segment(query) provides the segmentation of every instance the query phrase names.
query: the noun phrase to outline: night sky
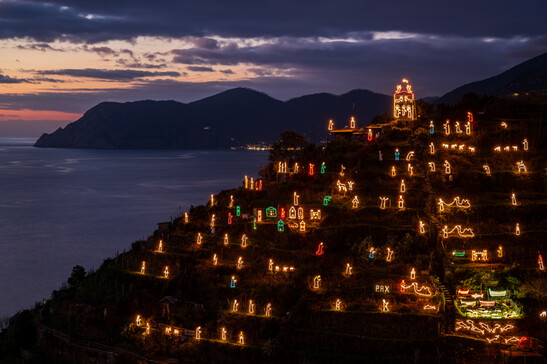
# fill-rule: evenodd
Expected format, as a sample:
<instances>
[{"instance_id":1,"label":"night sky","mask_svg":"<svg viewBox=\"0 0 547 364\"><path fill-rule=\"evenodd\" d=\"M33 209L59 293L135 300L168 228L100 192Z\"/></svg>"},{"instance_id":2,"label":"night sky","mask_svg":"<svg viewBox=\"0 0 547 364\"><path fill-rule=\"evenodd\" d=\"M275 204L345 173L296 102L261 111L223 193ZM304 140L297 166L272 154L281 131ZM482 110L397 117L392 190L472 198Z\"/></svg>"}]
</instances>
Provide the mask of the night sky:
<instances>
[{"instance_id":1,"label":"night sky","mask_svg":"<svg viewBox=\"0 0 547 364\"><path fill-rule=\"evenodd\" d=\"M357 0L317 1L171 1L126 0L106 1L73 0L29 1L0 0L0 136L35 136L75 120L89 108L102 101L130 101L144 99L169 99L188 102L238 86L251 87L282 100L310 93L327 92L339 94L359 87L390 95L402 77L409 78L418 97L439 96L463 84L492 76L547 51L547 0L509 1L371 1Z\"/></svg>"}]
</instances>

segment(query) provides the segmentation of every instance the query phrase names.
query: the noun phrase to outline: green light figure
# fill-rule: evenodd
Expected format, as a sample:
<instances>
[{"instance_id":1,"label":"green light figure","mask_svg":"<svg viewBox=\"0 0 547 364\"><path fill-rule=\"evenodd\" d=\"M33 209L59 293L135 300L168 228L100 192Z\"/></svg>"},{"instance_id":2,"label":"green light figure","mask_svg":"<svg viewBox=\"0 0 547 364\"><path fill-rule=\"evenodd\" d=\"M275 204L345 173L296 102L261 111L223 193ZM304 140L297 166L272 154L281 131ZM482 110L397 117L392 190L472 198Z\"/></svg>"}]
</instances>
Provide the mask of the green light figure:
<instances>
[{"instance_id":1,"label":"green light figure","mask_svg":"<svg viewBox=\"0 0 547 364\"><path fill-rule=\"evenodd\" d=\"M283 220L280 219L277 224L278 230L278 232L284 232L284 224Z\"/></svg>"},{"instance_id":2,"label":"green light figure","mask_svg":"<svg viewBox=\"0 0 547 364\"><path fill-rule=\"evenodd\" d=\"M326 206L327 206L332 198L332 196L325 196L323 200L323 205Z\"/></svg>"},{"instance_id":3,"label":"green light figure","mask_svg":"<svg viewBox=\"0 0 547 364\"><path fill-rule=\"evenodd\" d=\"M253 229L256 230L257 230L257 226L256 223L257 219L255 218L253 218Z\"/></svg>"},{"instance_id":4,"label":"green light figure","mask_svg":"<svg viewBox=\"0 0 547 364\"><path fill-rule=\"evenodd\" d=\"M325 174L326 170L326 166L325 162L322 162L321 167L320 173L323 174Z\"/></svg>"},{"instance_id":5,"label":"green light figure","mask_svg":"<svg viewBox=\"0 0 547 364\"><path fill-rule=\"evenodd\" d=\"M240 206L236 206L236 216L239 217L240 217L241 213L241 211Z\"/></svg>"}]
</instances>

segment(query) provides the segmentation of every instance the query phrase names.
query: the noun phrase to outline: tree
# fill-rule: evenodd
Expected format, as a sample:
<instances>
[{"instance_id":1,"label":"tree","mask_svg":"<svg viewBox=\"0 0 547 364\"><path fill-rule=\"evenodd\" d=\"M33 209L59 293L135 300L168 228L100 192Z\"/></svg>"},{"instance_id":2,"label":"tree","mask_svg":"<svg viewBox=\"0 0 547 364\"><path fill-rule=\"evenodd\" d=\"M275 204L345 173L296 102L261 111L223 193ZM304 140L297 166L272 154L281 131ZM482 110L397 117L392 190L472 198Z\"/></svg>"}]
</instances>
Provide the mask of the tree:
<instances>
[{"instance_id":1,"label":"tree","mask_svg":"<svg viewBox=\"0 0 547 364\"><path fill-rule=\"evenodd\" d=\"M543 304L543 303L547 297L547 280L543 278L534 278L526 281L520 288L520 294L526 296L533 298L537 300L539 304Z\"/></svg>"},{"instance_id":2,"label":"tree","mask_svg":"<svg viewBox=\"0 0 547 364\"><path fill-rule=\"evenodd\" d=\"M269 155L269 161L274 162L281 160L296 160L301 153L301 151L309 145L309 142L301 135L293 131L288 130L281 134L281 140L278 141L273 145Z\"/></svg>"},{"instance_id":3,"label":"tree","mask_svg":"<svg viewBox=\"0 0 547 364\"><path fill-rule=\"evenodd\" d=\"M69 277L67 281L70 287L77 287L83 280L86 276L86 272L84 268L84 267L77 265L73 267L71 276Z\"/></svg>"}]
</instances>

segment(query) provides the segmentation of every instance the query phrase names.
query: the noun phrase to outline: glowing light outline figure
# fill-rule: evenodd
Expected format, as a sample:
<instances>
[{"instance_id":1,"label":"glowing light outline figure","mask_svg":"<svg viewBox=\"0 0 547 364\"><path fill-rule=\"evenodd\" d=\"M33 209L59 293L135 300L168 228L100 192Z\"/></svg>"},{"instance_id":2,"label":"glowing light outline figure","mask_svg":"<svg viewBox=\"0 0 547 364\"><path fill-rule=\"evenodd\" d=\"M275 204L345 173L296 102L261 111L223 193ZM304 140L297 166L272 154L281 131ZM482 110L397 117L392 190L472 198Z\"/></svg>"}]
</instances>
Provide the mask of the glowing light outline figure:
<instances>
[{"instance_id":1,"label":"glowing light outline figure","mask_svg":"<svg viewBox=\"0 0 547 364\"><path fill-rule=\"evenodd\" d=\"M299 197L301 196L296 193L298 192L294 192L293 195L293 204L294 206L298 206L299 202Z\"/></svg>"},{"instance_id":2,"label":"glowing light outline figure","mask_svg":"<svg viewBox=\"0 0 547 364\"><path fill-rule=\"evenodd\" d=\"M447 119L445 123L443 124L444 132L446 136L450 135L450 123L448 119Z\"/></svg>"},{"instance_id":3,"label":"glowing light outline figure","mask_svg":"<svg viewBox=\"0 0 547 364\"><path fill-rule=\"evenodd\" d=\"M283 220L279 219L277 223L277 228L278 232L284 232L284 224Z\"/></svg>"},{"instance_id":4,"label":"glowing light outline figure","mask_svg":"<svg viewBox=\"0 0 547 364\"><path fill-rule=\"evenodd\" d=\"M465 250L460 252L456 250L455 250L452 252L453 256L458 257L464 257L466 253Z\"/></svg>"},{"instance_id":5,"label":"glowing light outline figure","mask_svg":"<svg viewBox=\"0 0 547 364\"><path fill-rule=\"evenodd\" d=\"M541 254L538 254L538 267L540 271L544 271L545 269L543 259Z\"/></svg>"},{"instance_id":6,"label":"glowing light outline figure","mask_svg":"<svg viewBox=\"0 0 547 364\"><path fill-rule=\"evenodd\" d=\"M195 338L196 340L200 340L201 338L201 328L202 327L198 326L195 331Z\"/></svg>"},{"instance_id":7,"label":"glowing light outline figure","mask_svg":"<svg viewBox=\"0 0 547 364\"><path fill-rule=\"evenodd\" d=\"M433 295L429 286L422 285L421 288L418 284L418 282L414 282L409 285L406 284L404 280L402 280L400 284L401 289L401 293L404 293L411 288L413 288L415 294L419 296L426 297L430 297ZM423 293L424 290L427 293Z\"/></svg>"},{"instance_id":8,"label":"glowing light outline figure","mask_svg":"<svg viewBox=\"0 0 547 364\"><path fill-rule=\"evenodd\" d=\"M316 210L310 209L310 220L320 220L321 218L321 211L320 209Z\"/></svg>"},{"instance_id":9,"label":"glowing light outline figure","mask_svg":"<svg viewBox=\"0 0 547 364\"><path fill-rule=\"evenodd\" d=\"M435 149L434 144L432 141L429 146L429 154L434 155L435 153Z\"/></svg>"},{"instance_id":10,"label":"glowing light outline figure","mask_svg":"<svg viewBox=\"0 0 547 364\"><path fill-rule=\"evenodd\" d=\"M406 156L406 161L410 161L414 156L415 152L413 151L409 151Z\"/></svg>"},{"instance_id":11,"label":"glowing light outline figure","mask_svg":"<svg viewBox=\"0 0 547 364\"><path fill-rule=\"evenodd\" d=\"M445 211L445 207L455 207L463 209L467 209L471 208L471 205L469 199L462 199L458 196L453 199L453 201L449 204L445 202L440 198L439 197L439 202L437 203L439 212L443 212Z\"/></svg>"},{"instance_id":12,"label":"glowing light outline figure","mask_svg":"<svg viewBox=\"0 0 547 364\"><path fill-rule=\"evenodd\" d=\"M318 275L314 277L313 282L313 289L317 290L320 289L321 285L321 277L322 276Z\"/></svg>"},{"instance_id":13,"label":"glowing light outline figure","mask_svg":"<svg viewBox=\"0 0 547 364\"><path fill-rule=\"evenodd\" d=\"M395 166L392 166L391 169L391 176L394 177L396 176L396 170Z\"/></svg>"},{"instance_id":14,"label":"glowing light outline figure","mask_svg":"<svg viewBox=\"0 0 547 364\"><path fill-rule=\"evenodd\" d=\"M457 134L461 134L462 132L462 130L461 130L459 121L456 121L455 124L455 131Z\"/></svg>"},{"instance_id":15,"label":"glowing light outline figure","mask_svg":"<svg viewBox=\"0 0 547 364\"><path fill-rule=\"evenodd\" d=\"M374 259L376 251L377 250L373 247L371 247L369 251L369 259Z\"/></svg>"},{"instance_id":16,"label":"glowing light outline figure","mask_svg":"<svg viewBox=\"0 0 547 364\"><path fill-rule=\"evenodd\" d=\"M387 197L380 196L379 198L380 200L380 209L385 209L386 207L386 202L390 199Z\"/></svg>"},{"instance_id":17,"label":"glowing light outline figure","mask_svg":"<svg viewBox=\"0 0 547 364\"><path fill-rule=\"evenodd\" d=\"M517 202L515 193L512 193L511 200L512 205L517 206L518 204Z\"/></svg>"},{"instance_id":18,"label":"glowing light outline figure","mask_svg":"<svg viewBox=\"0 0 547 364\"><path fill-rule=\"evenodd\" d=\"M306 224L304 220L301 220L299 226L299 231L302 232L306 232Z\"/></svg>"},{"instance_id":19,"label":"glowing light outline figure","mask_svg":"<svg viewBox=\"0 0 547 364\"><path fill-rule=\"evenodd\" d=\"M322 162L321 167L320 173L323 174L325 174L326 170L326 166L325 162Z\"/></svg>"},{"instance_id":20,"label":"glowing light outline figure","mask_svg":"<svg viewBox=\"0 0 547 364\"><path fill-rule=\"evenodd\" d=\"M475 236L473 232L472 228L466 228L462 230L462 229L461 225L455 225L449 232L447 224L446 226L445 224L442 230L443 234L443 238L446 239L455 232L456 232L457 236L455 237L464 238L471 238Z\"/></svg>"},{"instance_id":21,"label":"glowing light outline figure","mask_svg":"<svg viewBox=\"0 0 547 364\"><path fill-rule=\"evenodd\" d=\"M481 251L472 250L472 261L488 261L488 251L485 249Z\"/></svg>"},{"instance_id":22,"label":"glowing light outline figure","mask_svg":"<svg viewBox=\"0 0 547 364\"><path fill-rule=\"evenodd\" d=\"M489 166L485 164L484 166L483 164L483 169L484 169L486 174L489 176L491 175L491 171Z\"/></svg>"},{"instance_id":23,"label":"glowing light outline figure","mask_svg":"<svg viewBox=\"0 0 547 364\"><path fill-rule=\"evenodd\" d=\"M389 309L389 301L386 301L386 299L382 299L382 310L383 312L387 312L391 311Z\"/></svg>"},{"instance_id":24,"label":"glowing light outline figure","mask_svg":"<svg viewBox=\"0 0 547 364\"><path fill-rule=\"evenodd\" d=\"M228 211L228 225L231 225L233 221L233 216L230 211L229 213Z\"/></svg>"},{"instance_id":25,"label":"glowing light outline figure","mask_svg":"<svg viewBox=\"0 0 547 364\"><path fill-rule=\"evenodd\" d=\"M352 207L353 209L357 209L359 206L359 200L357 194L352 201Z\"/></svg>"},{"instance_id":26,"label":"glowing light outline figure","mask_svg":"<svg viewBox=\"0 0 547 364\"><path fill-rule=\"evenodd\" d=\"M243 248L247 247L248 238L245 233L244 235L243 233L241 240L241 247Z\"/></svg>"},{"instance_id":27,"label":"glowing light outline figure","mask_svg":"<svg viewBox=\"0 0 547 364\"><path fill-rule=\"evenodd\" d=\"M413 166L409 163L407 169L407 173L408 171L409 176L413 176L414 174L413 170Z\"/></svg>"},{"instance_id":28,"label":"glowing light outline figure","mask_svg":"<svg viewBox=\"0 0 547 364\"><path fill-rule=\"evenodd\" d=\"M272 307L271 303L268 303L265 308L265 316L271 316L272 312Z\"/></svg>"},{"instance_id":29,"label":"glowing light outline figure","mask_svg":"<svg viewBox=\"0 0 547 364\"><path fill-rule=\"evenodd\" d=\"M299 220L303 220L304 218L304 209L301 207L299 207L297 211L298 218Z\"/></svg>"},{"instance_id":30,"label":"glowing light outline figure","mask_svg":"<svg viewBox=\"0 0 547 364\"><path fill-rule=\"evenodd\" d=\"M144 275L145 273L146 262L144 261L142 261L140 273Z\"/></svg>"},{"instance_id":31,"label":"glowing light outline figure","mask_svg":"<svg viewBox=\"0 0 547 364\"><path fill-rule=\"evenodd\" d=\"M429 162L428 163L428 167L430 168L430 172L435 172L435 163L431 161Z\"/></svg>"},{"instance_id":32,"label":"glowing light outline figure","mask_svg":"<svg viewBox=\"0 0 547 364\"><path fill-rule=\"evenodd\" d=\"M406 186L404 180L405 179L402 179L400 185L400 193L405 193L406 191Z\"/></svg>"},{"instance_id":33,"label":"glowing light outline figure","mask_svg":"<svg viewBox=\"0 0 547 364\"><path fill-rule=\"evenodd\" d=\"M353 189L354 182L352 181L348 181L347 184L348 191L352 191Z\"/></svg>"},{"instance_id":34,"label":"glowing light outline figure","mask_svg":"<svg viewBox=\"0 0 547 364\"><path fill-rule=\"evenodd\" d=\"M248 313L250 314L254 314L255 312L256 304L252 301L254 300L250 299L248 305Z\"/></svg>"},{"instance_id":35,"label":"glowing light outline figure","mask_svg":"<svg viewBox=\"0 0 547 364\"><path fill-rule=\"evenodd\" d=\"M215 267L218 263L218 258L216 253L214 254L213 255L213 260L212 258L213 262L213 264Z\"/></svg>"},{"instance_id":36,"label":"glowing light outline figure","mask_svg":"<svg viewBox=\"0 0 547 364\"><path fill-rule=\"evenodd\" d=\"M269 261L268 266L268 270L272 272L273 272L274 263L273 259L270 258Z\"/></svg>"},{"instance_id":37,"label":"glowing light outline figure","mask_svg":"<svg viewBox=\"0 0 547 364\"><path fill-rule=\"evenodd\" d=\"M318 245L317 251L315 253L316 256L322 256L324 253L324 246L323 242L320 242Z\"/></svg>"},{"instance_id":38,"label":"glowing light outline figure","mask_svg":"<svg viewBox=\"0 0 547 364\"><path fill-rule=\"evenodd\" d=\"M522 143L523 145L523 149L524 151L528 151L529 145L529 144L526 138L525 138Z\"/></svg>"},{"instance_id":39,"label":"glowing light outline figure","mask_svg":"<svg viewBox=\"0 0 547 364\"><path fill-rule=\"evenodd\" d=\"M351 265L349 264L351 263L347 263L346 266L345 275L348 277L352 275L352 269L353 269Z\"/></svg>"},{"instance_id":40,"label":"glowing light outline figure","mask_svg":"<svg viewBox=\"0 0 547 364\"><path fill-rule=\"evenodd\" d=\"M223 341L226 341L227 339L227 332L225 328L223 326L221 329L220 339Z\"/></svg>"},{"instance_id":41,"label":"glowing light outline figure","mask_svg":"<svg viewBox=\"0 0 547 364\"><path fill-rule=\"evenodd\" d=\"M415 100L415 96L413 92L411 86L405 78L401 81L407 85L404 91L400 84L396 86L396 90L393 96L393 117L396 119L403 119L414 120L416 119Z\"/></svg>"},{"instance_id":42,"label":"glowing light outline figure","mask_svg":"<svg viewBox=\"0 0 547 364\"><path fill-rule=\"evenodd\" d=\"M234 299L232 303L231 310L233 312L238 312L239 308L239 303L237 299Z\"/></svg>"},{"instance_id":43,"label":"glowing light outline figure","mask_svg":"<svg viewBox=\"0 0 547 364\"><path fill-rule=\"evenodd\" d=\"M336 311L340 311L341 309L341 305L342 303L340 299L337 299L335 303L335 309Z\"/></svg>"},{"instance_id":44,"label":"glowing light outline figure","mask_svg":"<svg viewBox=\"0 0 547 364\"><path fill-rule=\"evenodd\" d=\"M323 204L324 206L328 206L328 204L332 198L332 196L325 196L323 200Z\"/></svg>"},{"instance_id":45,"label":"glowing light outline figure","mask_svg":"<svg viewBox=\"0 0 547 364\"><path fill-rule=\"evenodd\" d=\"M225 246L228 246L229 244L229 236L226 232L224 235L224 242L223 242Z\"/></svg>"},{"instance_id":46,"label":"glowing light outline figure","mask_svg":"<svg viewBox=\"0 0 547 364\"><path fill-rule=\"evenodd\" d=\"M240 206L236 206L236 216L239 217L240 217L241 213L241 209Z\"/></svg>"},{"instance_id":47,"label":"glowing light outline figure","mask_svg":"<svg viewBox=\"0 0 547 364\"><path fill-rule=\"evenodd\" d=\"M400 157L400 153L398 149L396 149L395 152L395 161L399 161Z\"/></svg>"},{"instance_id":48,"label":"glowing light outline figure","mask_svg":"<svg viewBox=\"0 0 547 364\"><path fill-rule=\"evenodd\" d=\"M523 160L516 162L517 167L518 169L518 173L524 172L522 173L527 173L527 169L525 164L524 164Z\"/></svg>"},{"instance_id":49,"label":"glowing light outline figure","mask_svg":"<svg viewBox=\"0 0 547 364\"><path fill-rule=\"evenodd\" d=\"M367 134L367 139L369 142L373 140L373 136L372 129L369 128Z\"/></svg>"},{"instance_id":50,"label":"glowing light outline figure","mask_svg":"<svg viewBox=\"0 0 547 364\"><path fill-rule=\"evenodd\" d=\"M214 229L215 225L215 214L212 214L210 224L210 228L213 229Z\"/></svg>"},{"instance_id":51,"label":"glowing light outline figure","mask_svg":"<svg viewBox=\"0 0 547 364\"><path fill-rule=\"evenodd\" d=\"M434 133L434 123L432 119L430 122L429 129L431 130L429 130L431 135L435 134Z\"/></svg>"},{"instance_id":52,"label":"glowing light outline figure","mask_svg":"<svg viewBox=\"0 0 547 364\"><path fill-rule=\"evenodd\" d=\"M163 242L160 238L158 245L157 252L158 252L162 253L163 251Z\"/></svg>"},{"instance_id":53,"label":"glowing light outline figure","mask_svg":"<svg viewBox=\"0 0 547 364\"><path fill-rule=\"evenodd\" d=\"M241 345L245 345L245 343L243 331L240 331L239 336L238 344L239 343Z\"/></svg>"},{"instance_id":54,"label":"glowing light outline figure","mask_svg":"<svg viewBox=\"0 0 547 364\"><path fill-rule=\"evenodd\" d=\"M257 212L257 220L258 222L262 222L263 220L262 213L262 209L258 209Z\"/></svg>"},{"instance_id":55,"label":"glowing light outline figure","mask_svg":"<svg viewBox=\"0 0 547 364\"><path fill-rule=\"evenodd\" d=\"M421 234L425 234L426 230L425 232L425 225L420 219L419 224L419 233Z\"/></svg>"},{"instance_id":56,"label":"glowing light outline figure","mask_svg":"<svg viewBox=\"0 0 547 364\"><path fill-rule=\"evenodd\" d=\"M137 315L136 318L136 325L139 326L141 325L142 321L141 317L139 316L141 315Z\"/></svg>"},{"instance_id":57,"label":"glowing light outline figure","mask_svg":"<svg viewBox=\"0 0 547 364\"><path fill-rule=\"evenodd\" d=\"M345 174L344 171L344 170L347 168L343 165L341 165L341 170L339 174L342 178Z\"/></svg>"},{"instance_id":58,"label":"glowing light outline figure","mask_svg":"<svg viewBox=\"0 0 547 364\"><path fill-rule=\"evenodd\" d=\"M244 178L244 188L247 189L248 189L249 180L247 175L245 175Z\"/></svg>"},{"instance_id":59,"label":"glowing light outline figure","mask_svg":"<svg viewBox=\"0 0 547 364\"><path fill-rule=\"evenodd\" d=\"M503 257L503 248L500 244L497 250L497 254L499 258Z\"/></svg>"},{"instance_id":60,"label":"glowing light outline figure","mask_svg":"<svg viewBox=\"0 0 547 364\"><path fill-rule=\"evenodd\" d=\"M328 125L328 130L331 131L332 131L334 127L334 123L332 119L330 119Z\"/></svg>"},{"instance_id":61,"label":"glowing light outline figure","mask_svg":"<svg viewBox=\"0 0 547 364\"><path fill-rule=\"evenodd\" d=\"M309 164L308 171L308 175L311 176L313 176L315 173L314 169L315 165L316 164L310 163Z\"/></svg>"},{"instance_id":62,"label":"glowing light outline figure","mask_svg":"<svg viewBox=\"0 0 547 364\"><path fill-rule=\"evenodd\" d=\"M410 275L410 279L413 280L417 279L416 278L416 273L415 268L412 268Z\"/></svg>"},{"instance_id":63,"label":"glowing light outline figure","mask_svg":"<svg viewBox=\"0 0 547 364\"><path fill-rule=\"evenodd\" d=\"M445 174L451 174L451 166L450 164L446 159L443 164L443 165L445 168Z\"/></svg>"},{"instance_id":64,"label":"glowing light outline figure","mask_svg":"<svg viewBox=\"0 0 547 364\"><path fill-rule=\"evenodd\" d=\"M230 283L230 288L234 288L236 287L237 279L236 280L235 276L231 276Z\"/></svg>"},{"instance_id":65,"label":"glowing light outline figure","mask_svg":"<svg viewBox=\"0 0 547 364\"><path fill-rule=\"evenodd\" d=\"M167 266L165 266L164 271L164 278L166 278L166 280L169 276L169 267Z\"/></svg>"},{"instance_id":66,"label":"glowing light outline figure","mask_svg":"<svg viewBox=\"0 0 547 364\"><path fill-rule=\"evenodd\" d=\"M402 195L399 196L398 204L398 208L400 209L404 209L404 200Z\"/></svg>"},{"instance_id":67,"label":"glowing light outline figure","mask_svg":"<svg viewBox=\"0 0 547 364\"><path fill-rule=\"evenodd\" d=\"M521 234L521 231L519 223L516 223L515 231L515 235L518 236L522 235Z\"/></svg>"},{"instance_id":68,"label":"glowing light outline figure","mask_svg":"<svg viewBox=\"0 0 547 364\"><path fill-rule=\"evenodd\" d=\"M391 262L393 259L394 254L394 250L392 250L388 247L387 249L386 262Z\"/></svg>"},{"instance_id":69,"label":"glowing light outline figure","mask_svg":"<svg viewBox=\"0 0 547 364\"><path fill-rule=\"evenodd\" d=\"M189 216L187 212L184 213L184 218L185 224L189 222Z\"/></svg>"},{"instance_id":70,"label":"glowing light outline figure","mask_svg":"<svg viewBox=\"0 0 547 364\"><path fill-rule=\"evenodd\" d=\"M236 265L236 269L240 270L241 269L243 268L243 258L240 256L237 261Z\"/></svg>"},{"instance_id":71,"label":"glowing light outline figure","mask_svg":"<svg viewBox=\"0 0 547 364\"><path fill-rule=\"evenodd\" d=\"M436 305L432 305L426 304L425 306L424 304L423 310L426 311L437 311L437 307Z\"/></svg>"},{"instance_id":72,"label":"glowing light outline figure","mask_svg":"<svg viewBox=\"0 0 547 364\"><path fill-rule=\"evenodd\" d=\"M290 210L289 208L289 219L296 219L297 217L297 215L296 210L294 206L291 206Z\"/></svg>"},{"instance_id":73,"label":"glowing light outline figure","mask_svg":"<svg viewBox=\"0 0 547 364\"><path fill-rule=\"evenodd\" d=\"M295 162L294 165L293 169L293 173L299 173L299 166L298 162Z\"/></svg>"},{"instance_id":74,"label":"glowing light outline figure","mask_svg":"<svg viewBox=\"0 0 547 364\"><path fill-rule=\"evenodd\" d=\"M213 207L214 205L214 194L211 194L210 197L210 206Z\"/></svg>"},{"instance_id":75,"label":"glowing light outline figure","mask_svg":"<svg viewBox=\"0 0 547 364\"><path fill-rule=\"evenodd\" d=\"M350 119L350 127L351 129L355 129L356 127L356 122L354 117L352 116Z\"/></svg>"},{"instance_id":76,"label":"glowing light outline figure","mask_svg":"<svg viewBox=\"0 0 547 364\"><path fill-rule=\"evenodd\" d=\"M149 335L150 333L150 325L147 321L146 326L146 334Z\"/></svg>"},{"instance_id":77,"label":"glowing light outline figure","mask_svg":"<svg viewBox=\"0 0 547 364\"><path fill-rule=\"evenodd\" d=\"M472 133L471 128L471 124L469 120L465 125L465 131L466 135L471 135Z\"/></svg>"}]
</instances>

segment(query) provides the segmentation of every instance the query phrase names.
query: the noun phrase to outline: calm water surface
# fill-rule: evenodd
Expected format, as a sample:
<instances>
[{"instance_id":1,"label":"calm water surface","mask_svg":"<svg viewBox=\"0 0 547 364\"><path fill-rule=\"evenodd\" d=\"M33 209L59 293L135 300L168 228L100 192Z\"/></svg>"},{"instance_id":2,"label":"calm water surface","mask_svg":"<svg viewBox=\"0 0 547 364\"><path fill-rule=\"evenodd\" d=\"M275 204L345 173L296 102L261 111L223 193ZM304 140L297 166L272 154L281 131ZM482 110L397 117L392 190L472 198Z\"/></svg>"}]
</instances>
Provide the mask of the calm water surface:
<instances>
[{"instance_id":1,"label":"calm water surface","mask_svg":"<svg viewBox=\"0 0 547 364\"><path fill-rule=\"evenodd\" d=\"M192 205L207 203L210 193L239 186L244 175L257 176L258 169L267 161L267 152L233 151L181 151L49 149L32 148L33 139L0 139L0 317L12 314L23 308L28 308L40 299L49 297L53 289L57 289L69 276L74 265L81 264L87 269L99 266L103 259L129 248L133 241L145 238L153 232L158 222L167 221Z\"/></svg>"}]
</instances>

